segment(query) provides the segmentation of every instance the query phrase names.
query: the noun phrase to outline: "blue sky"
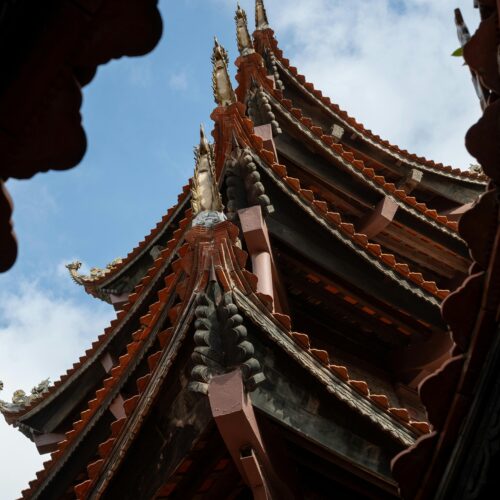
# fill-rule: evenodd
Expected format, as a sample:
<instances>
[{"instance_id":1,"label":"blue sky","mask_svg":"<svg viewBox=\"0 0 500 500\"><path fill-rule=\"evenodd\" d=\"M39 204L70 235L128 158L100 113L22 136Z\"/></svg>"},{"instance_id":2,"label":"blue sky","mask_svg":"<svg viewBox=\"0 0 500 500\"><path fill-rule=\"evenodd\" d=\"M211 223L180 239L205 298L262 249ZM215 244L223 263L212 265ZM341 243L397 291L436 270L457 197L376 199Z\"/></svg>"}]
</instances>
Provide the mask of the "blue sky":
<instances>
[{"instance_id":1,"label":"blue sky","mask_svg":"<svg viewBox=\"0 0 500 500\"><path fill-rule=\"evenodd\" d=\"M108 306L88 297L69 279L63 264L77 258L87 265L102 267L115 258L126 255L149 231L172 204L193 170L193 147L197 142L200 121L211 129L210 113L214 106L211 88L211 54L214 34L227 49L232 62L236 57L234 18L235 2L224 0L160 1L164 22L164 36L153 53L140 59L120 59L100 68L94 81L85 89L82 113L89 144L85 158L75 170L40 175L27 182L8 182L15 204L14 220L20 249L17 265L8 273L0 276L0 378L6 383L1 398L8 400L16 388L28 389L48 375L54 380L79 357L114 315ZM267 0L268 15L284 53L310 81L373 131L411 151L464 169L473 161L462 148L465 130L479 117L479 108L466 67L449 55L458 46L453 21L454 1L412 0L309 0ZM0 467L7 479L0 482L0 498L11 498L24 488L46 457L39 457L32 443L0 421ZM478 19L469 1L454 0L461 5L472 30ZM247 11L251 28L253 24L253 0L241 0L241 4Z\"/></svg>"}]
</instances>

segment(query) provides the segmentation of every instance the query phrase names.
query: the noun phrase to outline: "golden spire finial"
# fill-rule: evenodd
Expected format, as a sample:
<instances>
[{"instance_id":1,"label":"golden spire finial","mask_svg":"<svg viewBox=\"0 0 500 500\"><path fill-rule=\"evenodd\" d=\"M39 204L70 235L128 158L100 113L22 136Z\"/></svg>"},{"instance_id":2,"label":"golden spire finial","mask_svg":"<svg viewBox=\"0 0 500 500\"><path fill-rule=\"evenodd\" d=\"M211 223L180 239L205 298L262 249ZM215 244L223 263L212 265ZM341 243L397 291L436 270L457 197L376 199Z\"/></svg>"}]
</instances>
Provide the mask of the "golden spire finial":
<instances>
[{"instance_id":1,"label":"golden spire finial","mask_svg":"<svg viewBox=\"0 0 500 500\"><path fill-rule=\"evenodd\" d=\"M220 106L227 106L236 102L236 96L232 87L228 71L228 56L226 50L219 43L216 37L214 37L214 47L212 57L213 70L212 77L212 83L215 101Z\"/></svg>"},{"instance_id":2,"label":"golden spire finial","mask_svg":"<svg viewBox=\"0 0 500 500\"><path fill-rule=\"evenodd\" d=\"M247 17L246 12L242 9L238 2L235 18L236 24L237 40L238 48L240 55L245 56L254 53L253 44L250 36L248 31L247 22Z\"/></svg>"},{"instance_id":3,"label":"golden spire finial","mask_svg":"<svg viewBox=\"0 0 500 500\"><path fill-rule=\"evenodd\" d=\"M269 28L268 20L266 10L264 4L264 0L256 0L255 7L255 21L257 30L263 30Z\"/></svg>"},{"instance_id":4,"label":"golden spire finial","mask_svg":"<svg viewBox=\"0 0 500 500\"><path fill-rule=\"evenodd\" d=\"M194 216L202 212L222 212L223 208L221 198L216 179L212 146L208 142L206 138L203 125L200 125L200 144L195 150L196 165L191 190L192 195L191 202Z\"/></svg>"}]
</instances>

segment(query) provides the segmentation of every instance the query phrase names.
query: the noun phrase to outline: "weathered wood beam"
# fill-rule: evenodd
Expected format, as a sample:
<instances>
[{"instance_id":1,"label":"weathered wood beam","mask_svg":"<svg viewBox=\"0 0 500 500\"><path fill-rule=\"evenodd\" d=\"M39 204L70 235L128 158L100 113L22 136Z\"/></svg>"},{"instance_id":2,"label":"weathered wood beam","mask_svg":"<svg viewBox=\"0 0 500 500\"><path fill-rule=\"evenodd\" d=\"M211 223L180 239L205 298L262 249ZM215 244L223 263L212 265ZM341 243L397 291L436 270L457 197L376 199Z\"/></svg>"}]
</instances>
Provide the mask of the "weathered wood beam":
<instances>
[{"instance_id":1,"label":"weathered wood beam","mask_svg":"<svg viewBox=\"0 0 500 500\"><path fill-rule=\"evenodd\" d=\"M57 444L65 439L67 437L63 434L59 433L47 433L43 434L34 436L34 441L38 451L41 455L42 454L48 453L57 450Z\"/></svg>"},{"instance_id":2,"label":"weathered wood beam","mask_svg":"<svg viewBox=\"0 0 500 500\"><path fill-rule=\"evenodd\" d=\"M384 233L400 241L403 245L407 245L415 251L420 251L424 257L426 255L430 258L448 267L464 272L467 270L470 264L469 261L457 252L453 254L449 251L447 251L436 246L437 241L432 244L422 241L419 237L412 234L403 227L399 226L396 224L392 224L385 229Z\"/></svg>"},{"instance_id":3,"label":"weathered wood beam","mask_svg":"<svg viewBox=\"0 0 500 500\"><path fill-rule=\"evenodd\" d=\"M106 373L109 373L115 364L116 360L107 350L100 359L101 364L103 367Z\"/></svg>"},{"instance_id":4,"label":"weathered wood beam","mask_svg":"<svg viewBox=\"0 0 500 500\"><path fill-rule=\"evenodd\" d=\"M420 292L416 288L416 293L411 290L415 287L397 276L393 281L394 286L388 287L384 280L389 279L384 270L372 266L360 255L338 242L333 238L324 233L318 238L311 223L296 216L295 223L283 220L278 221L273 217L269 219L269 226L270 234L292 248L296 248L303 256L321 268L339 278L341 282L352 283L352 288L361 290L380 300L390 303L397 309L404 310L419 317L424 321L440 328L443 324L438 307L427 300L419 296ZM301 228L308 228L306 234ZM292 213L288 214L293 217Z\"/></svg>"},{"instance_id":5,"label":"weathered wood beam","mask_svg":"<svg viewBox=\"0 0 500 500\"><path fill-rule=\"evenodd\" d=\"M334 124L331 129L331 134L338 143L342 138L344 134L345 130L343 127L337 124Z\"/></svg>"},{"instance_id":6,"label":"weathered wood beam","mask_svg":"<svg viewBox=\"0 0 500 500\"><path fill-rule=\"evenodd\" d=\"M117 420L118 420L127 416L125 411L124 404L124 399L122 395L118 394L111 404L109 408L110 411Z\"/></svg>"},{"instance_id":7,"label":"weathered wood beam","mask_svg":"<svg viewBox=\"0 0 500 500\"><path fill-rule=\"evenodd\" d=\"M124 304L128 301L129 293L130 292L125 292L119 295L111 293L109 296L112 304L115 310L120 310Z\"/></svg>"},{"instance_id":8,"label":"weathered wood beam","mask_svg":"<svg viewBox=\"0 0 500 500\"><path fill-rule=\"evenodd\" d=\"M259 136L263 141L264 148L274 153L277 162L278 156L273 136L273 131L272 126L269 122L269 124L260 125L254 127L254 131L255 135Z\"/></svg>"},{"instance_id":9,"label":"weathered wood beam","mask_svg":"<svg viewBox=\"0 0 500 500\"><path fill-rule=\"evenodd\" d=\"M359 232L366 235L370 239L376 236L388 226L393 220L398 209L398 205L391 197L385 196L375 207L372 212L360 221L359 228Z\"/></svg>"},{"instance_id":10,"label":"weathered wood beam","mask_svg":"<svg viewBox=\"0 0 500 500\"><path fill-rule=\"evenodd\" d=\"M405 175L397 184L398 189L402 189L408 194L412 192L422 181L424 175L423 172L415 168L411 168Z\"/></svg>"},{"instance_id":11,"label":"weathered wood beam","mask_svg":"<svg viewBox=\"0 0 500 500\"><path fill-rule=\"evenodd\" d=\"M274 498L294 498L293 494L288 489L279 479L269 458L253 409L250 397L245 391L241 370L237 369L232 372L214 377L209 381L208 397L213 417L221 435L237 467L246 483L252 490L255 500L270 500Z\"/></svg>"}]
</instances>

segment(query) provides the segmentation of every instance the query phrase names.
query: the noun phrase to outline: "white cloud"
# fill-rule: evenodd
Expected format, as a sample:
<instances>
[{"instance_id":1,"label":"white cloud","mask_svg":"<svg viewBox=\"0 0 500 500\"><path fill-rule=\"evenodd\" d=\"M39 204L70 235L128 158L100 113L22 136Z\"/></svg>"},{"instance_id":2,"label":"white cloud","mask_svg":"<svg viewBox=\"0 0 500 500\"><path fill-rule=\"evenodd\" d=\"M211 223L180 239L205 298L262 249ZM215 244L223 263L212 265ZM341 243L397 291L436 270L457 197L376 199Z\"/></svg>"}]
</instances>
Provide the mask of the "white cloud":
<instances>
[{"instance_id":1,"label":"white cloud","mask_svg":"<svg viewBox=\"0 0 500 500\"><path fill-rule=\"evenodd\" d=\"M170 75L168 82L171 89L179 91L184 91L188 89L189 85L189 79L186 71L180 70Z\"/></svg>"},{"instance_id":2,"label":"white cloud","mask_svg":"<svg viewBox=\"0 0 500 500\"><path fill-rule=\"evenodd\" d=\"M16 290L0 292L0 378L5 384L4 390L0 395L2 399L9 401L14 390L21 388L27 392L42 380L48 377L53 381L60 377L85 351L114 315L112 309L107 305L96 303L93 307L86 305L80 305L73 300L45 289L40 284L23 282ZM0 417L0 470L2 470L2 480L0 484L0 498L17 498L22 489L26 488L48 456L40 456L31 442L18 431L9 426ZM53 279L57 281L57 270ZM68 280L67 275L63 279Z\"/></svg>"}]
</instances>

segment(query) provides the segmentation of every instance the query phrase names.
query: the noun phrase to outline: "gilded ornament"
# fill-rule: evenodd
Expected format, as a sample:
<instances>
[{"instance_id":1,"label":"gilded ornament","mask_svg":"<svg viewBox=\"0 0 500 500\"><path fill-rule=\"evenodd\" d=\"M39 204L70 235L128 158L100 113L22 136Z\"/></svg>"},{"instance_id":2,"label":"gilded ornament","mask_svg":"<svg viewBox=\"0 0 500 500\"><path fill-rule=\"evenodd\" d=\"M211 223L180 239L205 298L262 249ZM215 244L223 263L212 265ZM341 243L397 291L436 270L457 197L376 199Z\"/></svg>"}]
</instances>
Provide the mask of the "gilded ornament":
<instances>
[{"instance_id":1,"label":"gilded ornament","mask_svg":"<svg viewBox=\"0 0 500 500\"><path fill-rule=\"evenodd\" d=\"M228 60L229 62L227 51L221 46L216 37L212 56L211 58L213 66L212 79L212 84L215 101L219 106L228 106L236 102L236 96L232 87L228 71Z\"/></svg>"}]
</instances>

